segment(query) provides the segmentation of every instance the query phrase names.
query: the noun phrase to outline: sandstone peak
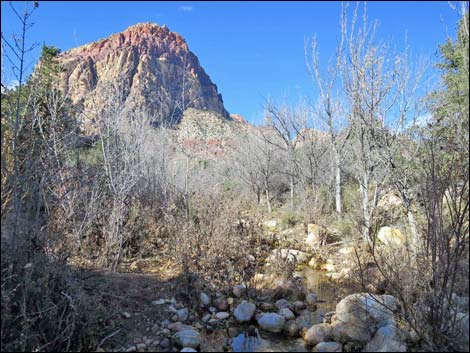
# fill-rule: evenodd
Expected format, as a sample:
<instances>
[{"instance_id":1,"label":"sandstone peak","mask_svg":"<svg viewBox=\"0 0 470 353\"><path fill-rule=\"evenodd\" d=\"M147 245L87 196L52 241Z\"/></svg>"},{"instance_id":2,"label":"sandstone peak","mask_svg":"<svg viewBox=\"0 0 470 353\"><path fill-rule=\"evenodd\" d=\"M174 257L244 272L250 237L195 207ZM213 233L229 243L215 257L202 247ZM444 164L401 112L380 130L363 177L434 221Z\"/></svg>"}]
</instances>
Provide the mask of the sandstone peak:
<instances>
[{"instance_id":1,"label":"sandstone peak","mask_svg":"<svg viewBox=\"0 0 470 353\"><path fill-rule=\"evenodd\" d=\"M154 23L138 23L119 33L113 34L106 38L64 52L58 56L64 67L63 78L63 89L73 102L82 106L84 126L87 131L95 119L93 115L100 108L100 104L108 99L109 94L106 90L110 85L119 86L122 91L127 111L144 110L154 116L155 122L171 121L178 122L183 112L188 108L213 111L228 119L229 116L223 105L222 97L217 91L217 87L211 80L200 64L198 58L189 49L185 40L180 34L170 31L166 25L160 26Z\"/></svg>"}]
</instances>

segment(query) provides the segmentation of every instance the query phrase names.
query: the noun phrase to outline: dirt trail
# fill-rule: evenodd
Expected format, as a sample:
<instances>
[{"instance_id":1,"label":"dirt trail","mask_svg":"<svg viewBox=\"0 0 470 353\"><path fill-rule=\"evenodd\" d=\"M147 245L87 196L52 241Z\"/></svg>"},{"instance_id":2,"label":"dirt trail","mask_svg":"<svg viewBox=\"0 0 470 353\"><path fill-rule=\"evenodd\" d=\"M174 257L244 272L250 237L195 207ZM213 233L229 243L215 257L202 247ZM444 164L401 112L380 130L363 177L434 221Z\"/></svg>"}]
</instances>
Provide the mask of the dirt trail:
<instances>
[{"instance_id":1,"label":"dirt trail","mask_svg":"<svg viewBox=\"0 0 470 353\"><path fill-rule=\"evenodd\" d=\"M151 302L163 298L169 299L173 297L180 299L184 297L184 293L177 292L176 288L181 288L182 279L171 269L162 269L158 272L149 270L160 267L149 265L149 269L139 268L142 272L155 272L153 273L119 272L113 273L103 270L86 271L82 275L83 287L95 299L97 304L105 308L109 325L109 329L105 336L98 339L98 351L165 351L165 347L160 347L158 343L162 340L157 334L162 330L158 323L172 316L167 311L168 305L155 305ZM129 266L123 266L122 271L129 270Z\"/></svg>"}]
</instances>

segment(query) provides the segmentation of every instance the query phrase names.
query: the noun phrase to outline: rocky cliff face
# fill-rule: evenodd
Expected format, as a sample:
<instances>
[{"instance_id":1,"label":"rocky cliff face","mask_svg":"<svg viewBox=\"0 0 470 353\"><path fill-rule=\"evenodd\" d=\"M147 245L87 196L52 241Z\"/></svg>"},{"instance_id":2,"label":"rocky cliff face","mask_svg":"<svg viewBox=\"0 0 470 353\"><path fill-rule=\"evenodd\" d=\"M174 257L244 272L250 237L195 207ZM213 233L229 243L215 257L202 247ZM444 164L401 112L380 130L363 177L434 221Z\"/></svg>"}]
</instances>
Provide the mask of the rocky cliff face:
<instances>
[{"instance_id":1,"label":"rocky cliff face","mask_svg":"<svg viewBox=\"0 0 470 353\"><path fill-rule=\"evenodd\" d=\"M59 62L63 65L62 88L76 105L82 107L82 119L85 130L93 130L93 125L101 109L111 101L127 112L144 111L150 114L152 122L156 124L179 122L183 112L188 108L213 111L225 118L230 118L224 107L222 97L217 91L217 86L213 84L196 57L189 49L183 37L169 30L166 26L145 23L132 26L124 31L93 43L69 50L60 55Z\"/></svg>"}]
</instances>

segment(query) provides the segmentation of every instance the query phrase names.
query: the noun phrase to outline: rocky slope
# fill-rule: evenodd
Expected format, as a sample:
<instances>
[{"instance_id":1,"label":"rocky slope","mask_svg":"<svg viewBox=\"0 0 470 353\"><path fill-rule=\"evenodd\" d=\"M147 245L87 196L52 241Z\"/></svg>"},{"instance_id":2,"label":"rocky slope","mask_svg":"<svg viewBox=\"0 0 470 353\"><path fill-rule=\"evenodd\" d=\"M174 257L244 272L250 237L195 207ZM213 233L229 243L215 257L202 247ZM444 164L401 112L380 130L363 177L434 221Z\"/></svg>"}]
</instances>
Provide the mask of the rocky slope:
<instances>
[{"instance_id":1,"label":"rocky slope","mask_svg":"<svg viewBox=\"0 0 470 353\"><path fill-rule=\"evenodd\" d=\"M109 101L115 103L126 112L145 111L149 113L154 124L179 122L182 114L188 107L216 112L223 118L230 119L217 88L201 66L198 59L189 49L183 37L164 26L148 23L133 25L121 33L114 34L107 38L66 51L60 55L60 62L63 66L62 79L62 89L71 99L76 104L82 108L82 119L85 131L93 131L95 122L105 106L109 109Z\"/></svg>"}]
</instances>

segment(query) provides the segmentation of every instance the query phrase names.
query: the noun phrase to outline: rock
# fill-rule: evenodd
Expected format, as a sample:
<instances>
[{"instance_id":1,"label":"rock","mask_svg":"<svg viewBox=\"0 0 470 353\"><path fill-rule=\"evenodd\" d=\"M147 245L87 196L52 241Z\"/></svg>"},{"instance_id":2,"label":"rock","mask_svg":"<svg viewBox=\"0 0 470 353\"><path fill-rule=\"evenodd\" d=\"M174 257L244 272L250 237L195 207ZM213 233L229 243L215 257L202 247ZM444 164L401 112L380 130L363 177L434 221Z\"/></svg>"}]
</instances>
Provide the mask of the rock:
<instances>
[{"instance_id":1,"label":"rock","mask_svg":"<svg viewBox=\"0 0 470 353\"><path fill-rule=\"evenodd\" d=\"M237 306L234 311L234 315L236 320L241 323L251 321L256 310L256 306L244 300L244 301Z\"/></svg>"},{"instance_id":2,"label":"rock","mask_svg":"<svg viewBox=\"0 0 470 353\"><path fill-rule=\"evenodd\" d=\"M160 342L160 346L164 348L168 348L170 346L170 342L168 338L163 338Z\"/></svg>"},{"instance_id":3,"label":"rock","mask_svg":"<svg viewBox=\"0 0 470 353\"><path fill-rule=\"evenodd\" d=\"M233 338L234 337L238 336L239 332L238 328L233 327L229 327L228 329L228 333L229 337Z\"/></svg>"},{"instance_id":4,"label":"rock","mask_svg":"<svg viewBox=\"0 0 470 353\"><path fill-rule=\"evenodd\" d=\"M238 298L240 298L245 295L246 291L246 287L243 285L235 285L233 288L233 295Z\"/></svg>"},{"instance_id":5,"label":"rock","mask_svg":"<svg viewBox=\"0 0 470 353\"><path fill-rule=\"evenodd\" d=\"M338 251L339 254L344 255L354 254L355 252L355 247L348 247L344 246L346 247L341 247Z\"/></svg>"},{"instance_id":6,"label":"rock","mask_svg":"<svg viewBox=\"0 0 470 353\"><path fill-rule=\"evenodd\" d=\"M278 222L276 222L278 221L274 219L272 220L266 221L262 224L266 227L272 229L276 227Z\"/></svg>"},{"instance_id":7,"label":"rock","mask_svg":"<svg viewBox=\"0 0 470 353\"><path fill-rule=\"evenodd\" d=\"M193 348L187 347L186 347L181 350L179 351L182 352L196 352L198 351Z\"/></svg>"},{"instance_id":8,"label":"rock","mask_svg":"<svg viewBox=\"0 0 470 353\"><path fill-rule=\"evenodd\" d=\"M230 297L226 299L228 300L227 301L228 305L230 305L231 306L234 302L234 298Z\"/></svg>"},{"instance_id":9,"label":"rock","mask_svg":"<svg viewBox=\"0 0 470 353\"><path fill-rule=\"evenodd\" d=\"M124 312L126 311L122 312L121 311L121 315L126 319L127 319L131 318L131 314L128 312Z\"/></svg>"},{"instance_id":10,"label":"rock","mask_svg":"<svg viewBox=\"0 0 470 353\"><path fill-rule=\"evenodd\" d=\"M267 302L263 302L260 304L260 308L264 311L269 311L273 310L274 306L272 303Z\"/></svg>"},{"instance_id":11,"label":"rock","mask_svg":"<svg viewBox=\"0 0 470 353\"><path fill-rule=\"evenodd\" d=\"M315 312L311 312L311 311L307 309L303 311L302 311L298 317L297 316L296 321L301 331L303 328L308 329L311 327L316 324L322 323L324 315L323 315L322 311L318 310Z\"/></svg>"},{"instance_id":12,"label":"rock","mask_svg":"<svg viewBox=\"0 0 470 353\"><path fill-rule=\"evenodd\" d=\"M322 323L323 324L318 324L314 325L307 330L304 336L305 343L309 346L314 346L318 344L319 343L328 341L331 337L331 333L332 329L330 325Z\"/></svg>"},{"instance_id":13,"label":"rock","mask_svg":"<svg viewBox=\"0 0 470 353\"><path fill-rule=\"evenodd\" d=\"M330 341L328 342L322 342L316 345L312 350L312 352L342 352L342 345L336 342Z\"/></svg>"},{"instance_id":14,"label":"rock","mask_svg":"<svg viewBox=\"0 0 470 353\"><path fill-rule=\"evenodd\" d=\"M371 334L369 329L369 325L365 322L360 320L353 315L349 314L351 316L345 321L338 321L334 323L333 329L331 334L334 340L341 343L352 342L363 344L365 344L371 340Z\"/></svg>"},{"instance_id":15,"label":"rock","mask_svg":"<svg viewBox=\"0 0 470 353\"><path fill-rule=\"evenodd\" d=\"M273 249L268 259L269 262L278 262L279 260L286 261L293 263L302 264L308 262L310 258L309 254L298 250L290 249Z\"/></svg>"},{"instance_id":16,"label":"rock","mask_svg":"<svg viewBox=\"0 0 470 353\"><path fill-rule=\"evenodd\" d=\"M401 246L405 244L406 242L406 238L401 232L398 228L388 227L382 227L379 231L377 235L377 237L380 241L386 245Z\"/></svg>"},{"instance_id":17,"label":"rock","mask_svg":"<svg viewBox=\"0 0 470 353\"><path fill-rule=\"evenodd\" d=\"M192 329L193 329L192 326L186 325L180 322L176 322L171 324L168 326L168 329L174 332L178 332L183 330Z\"/></svg>"},{"instance_id":18,"label":"rock","mask_svg":"<svg viewBox=\"0 0 470 353\"><path fill-rule=\"evenodd\" d=\"M176 314L178 318L178 321L184 322L188 319L189 313L189 309L187 308L184 308L177 310Z\"/></svg>"},{"instance_id":19,"label":"rock","mask_svg":"<svg viewBox=\"0 0 470 353\"><path fill-rule=\"evenodd\" d=\"M203 319L201 319L203 323L207 323L211 318L212 317L211 314L206 314L201 318Z\"/></svg>"},{"instance_id":20,"label":"rock","mask_svg":"<svg viewBox=\"0 0 470 353\"><path fill-rule=\"evenodd\" d=\"M286 308L281 308L283 309L280 309L278 314L281 316L282 316L287 320L291 320L295 319L295 315L294 314L290 309Z\"/></svg>"},{"instance_id":21,"label":"rock","mask_svg":"<svg viewBox=\"0 0 470 353\"><path fill-rule=\"evenodd\" d=\"M335 270L336 269L334 264L330 263L325 263L320 266L320 269L328 272L334 272Z\"/></svg>"},{"instance_id":22,"label":"rock","mask_svg":"<svg viewBox=\"0 0 470 353\"><path fill-rule=\"evenodd\" d=\"M288 322L287 320L284 326L283 331L287 336L293 337L297 337L299 334L299 327L296 322L295 320L289 320Z\"/></svg>"},{"instance_id":23,"label":"rock","mask_svg":"<svg viewBox=\"0 0 470 353\"><path fill-rule=\"evenodd\" d=\"M209 306L210 304L210 298L206 293L202 292L200 294L200 301L203 306Z\"/></svg>"},{"instance_id":24,"label":"rock","mask_svg":"<svg viewBox=\"0 0 470 353\"><path fill-rule=\"evenodd\" d=\"M139 23L99 41L68 50L58 55L57 59L62 69L60 73L61 90L63 94L71 98L72 103L83 107L84 129L88 135L96 132L97 128L92 118L93 112L102 110L110 94L109 86L119 84L126 96L122 111L131 112L136 109L147 111L152 115L162 111L163 122L173 122L173 102L180 99L183 94L191 94L186 98L192 100L191 106L201 111L212 111L220 115L220 119L228 118L229 114L224 108L222 98L215 85L201 66L197 57L190 51L184 37L167 29L151 23ZM186 72L190 74L192 78L183 92L182 80ZM165 96L169 99L162 100L157 98Z\"/></svg>"},{"instance_id":25,"label":"rock","mask_svg":"<svg viewBox=\"0 0 470 353\"><path fill-rule=\"evenodd\" d=\"M224 320L226 319L231 315L227 312L219 312L215 314L215 318L218 320Z\"/></svg>"},{"instance_id":26,"label":"rock","mask_svg":"<svg viewBox=\"0 0 470 353\"><path fill-rule=\"evenodd\" d=\"M216 308L220 311L226 311L229 309L229 305L227 299L224 297L220 297L216 299L214 303Z\"/></svg>"},{"instance_id":27,"label":"rock","mask_svg":"<svg viewBox=\"0 0 470 353\"><path fill-rule=\"evenodd\" d=\"M316 294L314 293L310 293L306 295L305 301L307 305L311 307L315 305L316 304L318 299Z\"/></svg>"},{"instance_id":28,"label":"rock","mask_svg":"<svg viewBox=\"0 0 470 353\"><path fill-rule=\"evenodd\" d=\"M261 316L258 320L258 325L265 331L277 333L281 332L284 327L285 322L286 324L286 319L280 315L279 315L275 313L266 313Z\"/></svg>"},{"instance_id":29,"label":"rock","mask_svg":"<svg viewBox=\"0 0 470 353\"><path fill-rule=\"evenodd\" d=\"M306 308L306 304L302 301L295 301L292 306L295 313L298 314L303 310Z\"/></svg>"},{"instance_id":30,"label":"rock","mask_svg":"<svg viewBox=\"0 0 470 353\"><path fill-rule=\"evenodd\" d=\"M152 301L152 305L164 305L166 304L166 300L164 299L158 299L160 300L156 300Z\"/></svg>"},{"instance_id":31,"label":"rock","mask_svg":"<svg viewBox=\"0 0 470 353\"><path fill-rule=\"evenodd\" d=\"M321 230L320 226L319 226L315 224L308 224L307 227L307 236L305 239L305 244L309 247L313 249L315 249L322 244L322 237Z\"/></svg>"},{"instance_id":32,"label":"rock","mask_svg":"<svg viewBox=\"0 0 470 353\"><path fill-rule=\"evenodd\" d=\"M210 307L209 310L209 312L213 313L217 312L217 309L214 307Z\"/></svg>"},{"instance_id":33,"label":"rock","mask_svg":"<svg viewBox=\"0 0 470 353\"><path fill-rule=\"evenodd\" d=\"M312 257L308 264L308 266L314 269L317 269L318 268L318 264L317 260L313 257Z\"/></svg>"},{"instance_id":34,"label":"rock","mask_svg":"<svg viewBox=\"0 0 470 353\"><path fill-rule=\"evenodd\" d=\"M200 344L200 334L196 330L188 329L186 330L180 331L174 334L172 339L178 346L182 347L197 348Z\"/></svg>"},{"instance_id":35,"label":"rock","mask_svg":"<svg viewBox=\"0 0 470 353\"><path fill-rule=\"evenodd\" d=\"M370 326L375 326L378 328L394 321L393 311L397 310L397 301L393 296L387 295L375 295L368 293L357 293L348 296L339 302L336 307L336 321L343 322L347 322L350 318L351 314L364 323Z\"/></svg>"},{"instance_id":36,"label":"rock","mask_svg":"<svg viewBox=\"0 0 470 353\"><path fill-rule=\"evenodd\" d=\"M279 310L284 309L282 308L292 309L292 306L289 301L283 298L284 299L279 299L275 304L276 308Z\"/></svg>"},{"instance_id":37,"label":"rock","mask_svg":"<svg viewBox=\"0 0 470 353\"><path fill-rule=\"evenodd\" d=\"M260 319L258 320L258 324L260 327L262 329L269 332L278 333L282 331L285 323L285 318L275 313L267 313L263 315L262 315Z\"/></svg>"},{"instance_id":38,"label":"rock","mask_svg":"<svg viewBox=\"0 0 470 353\"><path fill-rule=\"evenodd\" d=\"M407 345L406 345L403 333L401 333L397 327L393 325L388 325L382 327L378 329L373 338L365 347L363 351L367 352L407 352Z\"/></svg>"}]
</instances>

